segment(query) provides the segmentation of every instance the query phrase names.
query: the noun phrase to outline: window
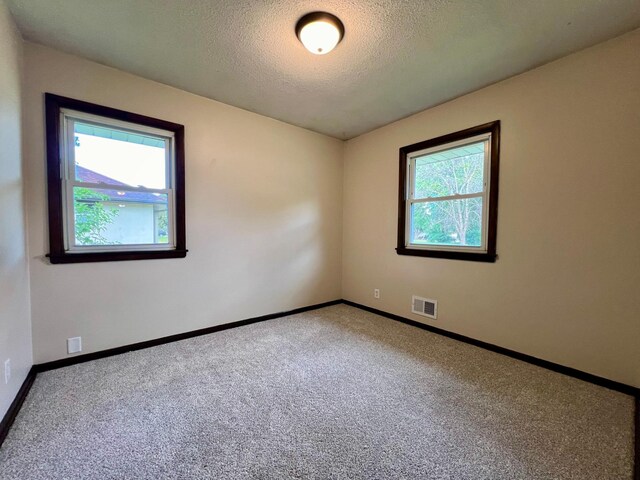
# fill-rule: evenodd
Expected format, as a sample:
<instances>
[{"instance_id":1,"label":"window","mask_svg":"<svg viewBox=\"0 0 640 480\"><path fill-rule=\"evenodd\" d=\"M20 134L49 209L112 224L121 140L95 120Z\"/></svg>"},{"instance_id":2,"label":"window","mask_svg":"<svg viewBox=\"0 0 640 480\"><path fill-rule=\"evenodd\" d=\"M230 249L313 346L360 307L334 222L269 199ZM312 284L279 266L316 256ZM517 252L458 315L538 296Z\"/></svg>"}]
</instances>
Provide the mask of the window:
<instances>
[{"instance_id":1,"label":"window","mask_svg":"<svg viewBox=\"0 0 640 480\"><path fill-rule=\"evenodd\" d=\"M490 123L400 148L400 178L399 199L398 254L491 262L496 260L496 246L500 121Z\"/></svg>"},{"instance_id":2,"label":"window","mask_svg":"<svg viewBox=\"0 0 640 480\"><path fill-rule=\"evenodd\" d=\"M184 127L177 124L46 93L47 162L50 251L50 263L66 263L182 257L186 256L184 197Z\"/></svg>"}]
</instances>

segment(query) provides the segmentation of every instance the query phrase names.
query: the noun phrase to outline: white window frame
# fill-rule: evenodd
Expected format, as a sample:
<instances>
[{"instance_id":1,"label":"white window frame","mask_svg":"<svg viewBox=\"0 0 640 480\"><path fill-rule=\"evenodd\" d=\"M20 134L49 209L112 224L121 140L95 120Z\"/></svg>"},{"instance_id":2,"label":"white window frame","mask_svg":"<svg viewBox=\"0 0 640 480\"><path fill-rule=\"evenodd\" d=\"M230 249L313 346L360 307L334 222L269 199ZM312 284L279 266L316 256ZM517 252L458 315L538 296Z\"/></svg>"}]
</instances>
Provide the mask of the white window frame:
<instances>
[{"instance_id":1,"label":"white window frame","mask_svg":"<svg viewBox=\"0 0 640 480\"><path fill-rule=\"evenodd\" d=\"M407 176L406 194L405 231L405 247L420 250L430 250L458 252L487 253L489 218L489 206L491 183L491 153L492 135L490 132L410 153L406 158L408 175ZM445 151L471 144L476 144L484 141L483 184L483 191L478 193L435 197L427 197L415 198L414 195L416 159L426 155ZM424 203L431 203L448 200L458 200L468 198L482 198L483 203L481 225L482 233L480 246L454 246L435 244L411 243L413 219L412 210L413 205Z\"/></svg>"},{"instance_id":2,"label":"white window frame","mask_svg":"<svg viewBox=\"0 0 640 480\"><path fill-rule=\"evenodd\" d=\"M155 128L139 124L73 110L65 108L60 108L60 148L61 184L63 199L63 212L64 246L65 252L70 254L108 252L147 251L163 251L176 249L176 219L175 215L176 189L176 145L174 132ZM167 195L168 211L168 244L140 244L102 245L96 246L75 244L75 219L73 191L73 187L84 187L88 188L163 194ZM104 183L94 183L82 182L75 180L75 132L74 125L75 121L115 129L162 140L165 144L165 163L167 186L163 189L157 189L142 187L117 186Z\"/></svg>"}]
</instances>

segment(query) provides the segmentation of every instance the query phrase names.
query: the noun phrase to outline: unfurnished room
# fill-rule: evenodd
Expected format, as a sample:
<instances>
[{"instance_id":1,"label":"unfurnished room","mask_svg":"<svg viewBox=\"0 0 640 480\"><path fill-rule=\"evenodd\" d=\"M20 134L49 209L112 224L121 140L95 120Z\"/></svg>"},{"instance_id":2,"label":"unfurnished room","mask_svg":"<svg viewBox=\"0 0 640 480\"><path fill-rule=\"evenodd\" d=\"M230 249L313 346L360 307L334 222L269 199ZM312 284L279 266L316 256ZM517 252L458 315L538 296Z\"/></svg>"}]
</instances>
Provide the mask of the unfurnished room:
<instances>
[{"instance_id":1,"label":"unfurnished room","mask_svg":"<svg viewBox=\"0 0 640 480\"><path fill-rule=\"evenodd\" d=\"M0 0L0 480L221 479L640 480L640 0Z\"/></svg>"}]
</instances>

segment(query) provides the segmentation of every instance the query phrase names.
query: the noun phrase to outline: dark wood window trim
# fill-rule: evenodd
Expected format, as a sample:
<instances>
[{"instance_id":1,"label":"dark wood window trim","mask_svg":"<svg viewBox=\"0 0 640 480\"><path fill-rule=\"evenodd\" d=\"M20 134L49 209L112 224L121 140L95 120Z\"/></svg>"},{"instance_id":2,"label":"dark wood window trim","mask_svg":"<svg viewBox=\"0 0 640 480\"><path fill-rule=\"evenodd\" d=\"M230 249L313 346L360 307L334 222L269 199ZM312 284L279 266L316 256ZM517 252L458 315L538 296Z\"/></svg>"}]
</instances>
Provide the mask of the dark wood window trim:
<instances>
[{"instance_id":1,"label":"dark wood window trim","mask_svg":"<svg viewBox=\"0 0 640 480\"><path fill-rule=\"evenodd\" d=\"M495 262L497 257L496 245L498 201L499 169L500 122L499 120L403 147L399 151L399 188L397 254L414 256L442 258L487 262ZM406 229L407 185L407 156L414 152L462 140L487 133L491 133L490 174L490 183L487 234L487 252L481 252L435 250L424 248L413 248L406 245L405 233Z\"/></svg>"},{"instance_id":2,"label":"dark wood window trim","mask_svg":"<svg viewBox=\"0 0 640 480\"><path fill-rule=\"evenodd\" d=\"M45 92L46 141L49 232L50 252L47 256L52 264L152 259L181 258L186 257L185 184L184 126L174 123L116 109L56 95ZM175 150L175 203L174 207L175 223L175 250L151 250L74 253L67 253L64 246L64 228L61 169L60 140L60 111L64 108L169 131L174 132Z\"/></svg>"}]
</instances>

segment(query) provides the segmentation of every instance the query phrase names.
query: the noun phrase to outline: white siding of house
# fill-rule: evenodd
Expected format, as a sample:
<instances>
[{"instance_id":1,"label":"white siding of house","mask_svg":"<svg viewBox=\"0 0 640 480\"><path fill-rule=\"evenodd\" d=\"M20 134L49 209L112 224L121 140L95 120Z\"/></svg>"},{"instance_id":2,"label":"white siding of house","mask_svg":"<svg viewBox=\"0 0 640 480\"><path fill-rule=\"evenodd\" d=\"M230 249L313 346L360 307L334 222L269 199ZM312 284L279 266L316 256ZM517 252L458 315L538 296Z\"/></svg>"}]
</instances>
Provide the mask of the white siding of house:
<instances>
[{"instance_id":1,"label":"white siding of house","mask_svg":"<svg viewBox=\"0 0 640 480\"><path fill-rule=\"evenodd\" d=\"M113 208L117 209L118 214L102 235L111 243L124 244L142 244L155 242L154 227L154 206L151 204L137 204L125 203L121 204L108 202L104 202L105 207L109 209Z\"/></svg>"}]
</instances>

